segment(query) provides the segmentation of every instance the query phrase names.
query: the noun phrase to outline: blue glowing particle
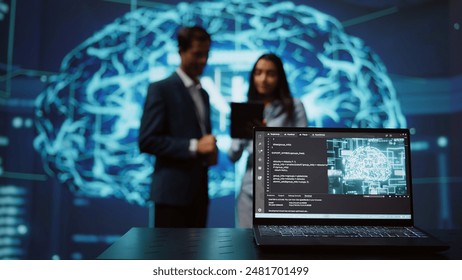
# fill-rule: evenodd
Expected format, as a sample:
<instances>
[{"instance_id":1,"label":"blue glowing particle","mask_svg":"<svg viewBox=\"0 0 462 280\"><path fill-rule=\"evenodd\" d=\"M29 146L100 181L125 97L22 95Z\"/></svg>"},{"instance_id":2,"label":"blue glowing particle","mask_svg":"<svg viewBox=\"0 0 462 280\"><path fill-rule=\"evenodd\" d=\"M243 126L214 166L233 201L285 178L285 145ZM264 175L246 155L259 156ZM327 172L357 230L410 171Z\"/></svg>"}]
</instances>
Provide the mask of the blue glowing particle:
<instances>
[{"instance_id":1,"label":"blue glowing particle","mask_svg":"<svg viewBox=\"0 0 462 280\"><path fill-rule=\"evenodd\" d=\"M0 0L0 21L1 21L5 18L7 13L9 12L9 5L2 0Z\"/></svg>"},{"instance_id":2,"label":"blue glowing particle","mask_svg":"<svg viewBox=\"0 0 462 280\"><path fill-rule=\"evenodd\" d=\"M362 40L346 34L338 20L313 8L288 2L274 2L266 0L231 0L233 1L181 3L177 5L160 5L156 8L133 10L107 25L69 52L63 60L59 74L49 78L47 87L36 99L36 125L38 133L33 146L41 154L46 171L71 189L88 196L120 198L143 205L148 197L153 158L139 153L137 145L138 128L148 83L167 77L179 64L175 31L179 25L200 24L207 28L213 38L213 46L208 66L201 80L205 89L209 92L212 109L213 133L217 136L220 153L219 164L210 170L210 195L214 198L232 194L242 174L242 168L235 168L226 158L225 154L230 145L229 130L229 101L245 101L248 73L256 59L261 53L270 51L282 56L293 94L302 100L307 110L310 126L381 127L401 127L406 125L393 85L380 58L367 47Z\"/></svg>"},{"instance_id":3,"label":"blue glowing particle","mask_svg":"<svg viewBox=\"0 0 462 280\"><path fill-rule=\"evenodd\" d=\"M448 146L448 142L449 142L447 137L445 136L440 136L439 138L438 136L437 143L438 147L445 148Z\"/></svg>"}]
</instances>

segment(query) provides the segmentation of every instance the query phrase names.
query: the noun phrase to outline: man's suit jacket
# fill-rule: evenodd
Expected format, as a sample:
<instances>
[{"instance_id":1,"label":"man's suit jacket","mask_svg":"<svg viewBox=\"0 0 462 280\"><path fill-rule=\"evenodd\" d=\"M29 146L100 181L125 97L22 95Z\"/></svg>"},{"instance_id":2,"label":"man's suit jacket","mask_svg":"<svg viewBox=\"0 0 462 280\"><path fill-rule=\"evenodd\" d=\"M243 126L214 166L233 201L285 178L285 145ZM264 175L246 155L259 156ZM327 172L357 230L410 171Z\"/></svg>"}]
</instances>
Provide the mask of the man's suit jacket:
<instances>
[{"instance_id":1,"label":"man's suit jacket","mask_svg":"<svg viewBox=\"0 0 462 280\"><path fill-rule=\"evenodd\" d=\"M184 85L178 74L174 73L169 78L149 85L139 132L139 147L141 152L148 153L156 156L151 186L151 198L156 203L182 206L190 204L196 195L207 191L207 179L201 181L199 176L206 177L207 169L204 157L192 155L189 150L190 138L199 139L203 135L193 100L188 90ZM201 94L204 102L206 121L206 133L211 133L209 98L206 92L202 90ZM197 182L203 182L200 186Z\"/></svg>"}]
</instances>

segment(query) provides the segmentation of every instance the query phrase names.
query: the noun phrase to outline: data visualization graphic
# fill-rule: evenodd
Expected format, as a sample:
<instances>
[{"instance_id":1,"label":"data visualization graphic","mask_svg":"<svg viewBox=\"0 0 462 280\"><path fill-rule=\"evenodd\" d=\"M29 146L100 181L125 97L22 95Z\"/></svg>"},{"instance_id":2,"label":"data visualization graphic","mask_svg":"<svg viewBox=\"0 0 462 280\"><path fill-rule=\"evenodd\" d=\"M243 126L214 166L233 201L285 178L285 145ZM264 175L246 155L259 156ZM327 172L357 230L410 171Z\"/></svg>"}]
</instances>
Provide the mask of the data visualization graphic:
<instances>
[{"instance_id":1,"label":"data visualization graphic","mask_svg":"<svg viewBox=\"0 0 462 280\"><path fill-rule=\"evenodd\" d=\"M329 193L334 194L373 195L407 195L406 181L405 150L402 139L385 138L381 141L373 140L367 138L353 139L328 139L328 161Z\"/></svg>"},{"instance_id":2,"label":"data visualization graphic","mask_svg":"<svg viewBox=\"0 0 462 280\"><path fill-rule=\"evenodd\" d=\"M356 180L379 181L385 181L389 179L391 174L391 167L388 159L384 153L378 149L374 147L366 146L356 148L346 162L345 167L345 180Z\"/></svg>"},{"instance_id":3,"label":"data visualization graphic","mask_svg":"<svg viewBox=\"0 0 462 280\"><path fill-rule=\"evenodd\" d=\"M274 52L282 57L294 96L301 99L306 108L310 125L317 126L378 127L405 127L406 123L386 68L378 56L359 38L348 35L337 19L305 5L297 5L291 2L276 2L264 0L232 0L234 1L181 3L174 5L159 4L151 8L134 9L103 27L69 52L62 62L59 74L49 77L47 88L36 98L36 126L38 133L33 146L41 155L46 171L72 190L91 197L114 197L143 205L148 197L153 158L139 153L137 142L138 128L148 83L167 77L179 64L176 41L176 30L179 25L201 24L212 34L213 42L209 64L200 82L210 95L212 110L213 133L217 136L220 152L219 165L210 170L210 198L222 197L234 193L235 183L243 173L226 159L226 153L230 144L229 129L229 102L245 102L249 71L259 55L265 52ZM386 169L380 168L379 173L370 176L386 176ZM396 193L400 184L393 183ZM359 176L348 170L348 176Z\"/></svg>"}]
</instances>

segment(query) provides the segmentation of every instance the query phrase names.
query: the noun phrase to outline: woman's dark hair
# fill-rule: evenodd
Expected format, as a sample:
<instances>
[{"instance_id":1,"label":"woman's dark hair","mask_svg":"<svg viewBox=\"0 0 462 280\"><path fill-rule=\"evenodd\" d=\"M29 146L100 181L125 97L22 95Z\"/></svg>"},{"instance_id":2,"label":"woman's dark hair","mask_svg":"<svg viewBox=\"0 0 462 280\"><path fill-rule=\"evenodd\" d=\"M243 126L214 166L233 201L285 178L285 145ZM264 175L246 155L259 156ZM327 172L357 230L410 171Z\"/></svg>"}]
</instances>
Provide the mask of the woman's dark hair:
<instances>
[{"instance_id":1,"label":"woman's dark hair","mask_svg":"<svg viewBox=\"0 0 462 280\"><path fill-rule=\"evenodd\" d=\"M192 43L193 40L204 42L202 41L206 41L211 42L211 37L209 33L203 28L199 26L193 26L191 27L184 27L180 28L177 35L179 51L186 51L191 47Z\"/></svg>"},{"instance_id":2,"label":"woman's dark hair","mask_svg":"<svg viewBox=\"0 0 462 280\"><path fill-rule=\"evenodd\" d=\"M254 81L254 76L257 64L260 60L264 59L270 61L275 65L277 73L278 78L278 82L276 88L271 97L275 100L281 100L284 109L288 114L289 120L293 120L294 114L294 102L290 90L286 76L281 59L276 55L272 53L267 53L260 56L254 65L250 74L249 82L248 99L249 102L262 101L262 96L257 92Z\"/></svg>"}]
</instances>

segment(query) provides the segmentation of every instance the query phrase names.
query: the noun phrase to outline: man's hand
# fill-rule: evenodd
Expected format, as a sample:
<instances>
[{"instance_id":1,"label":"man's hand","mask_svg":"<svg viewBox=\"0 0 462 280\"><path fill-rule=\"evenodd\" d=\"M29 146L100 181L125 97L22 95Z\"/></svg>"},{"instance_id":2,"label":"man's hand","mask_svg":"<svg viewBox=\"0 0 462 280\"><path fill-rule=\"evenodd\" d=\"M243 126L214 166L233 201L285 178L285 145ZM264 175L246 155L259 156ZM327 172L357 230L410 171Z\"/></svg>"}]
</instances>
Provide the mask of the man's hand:
<instances>
[{"instance_id":1,"label":"man's hand","mask_svg":"<svg viewBox=\"0 0 462 280\"><path fill-rule=\"evenodd\" d=\"M216 139L213 135L209 134L207 134L198 140L197 151L200 154L207 155L207 164L210 166L217 164L218 154L218 150L216 144Z\"/></svg>"},{"instance_id":2,"label":"man's hand","mask_svg":"<svg viewBox=\"0 0 462 280\"><path fill-rule=\"evenodd\" d=\"M208 154L215 153L216 151L216 139L213 135L209 134L207 134L198 140L197 148L197 152L200 154Z\"/></svg>"}]
</instances>

